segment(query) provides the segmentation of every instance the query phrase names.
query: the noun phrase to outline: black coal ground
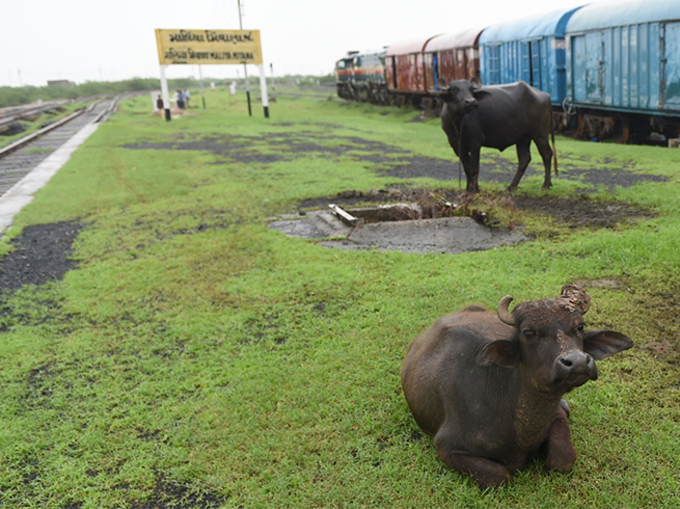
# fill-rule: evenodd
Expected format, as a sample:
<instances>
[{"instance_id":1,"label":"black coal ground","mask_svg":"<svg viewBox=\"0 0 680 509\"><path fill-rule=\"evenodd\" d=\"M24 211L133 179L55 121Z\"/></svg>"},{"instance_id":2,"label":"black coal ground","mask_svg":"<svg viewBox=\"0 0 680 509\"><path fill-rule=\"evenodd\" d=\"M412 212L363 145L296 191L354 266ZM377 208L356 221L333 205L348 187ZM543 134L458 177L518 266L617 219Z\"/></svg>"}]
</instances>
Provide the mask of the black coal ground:
<instances>
[{"instance_id":1,"label":"black coal ground","mask_svg":"<svg viewBox=\"0 0 680 509\"><path fill-rule=\"evenodd\" d=\"M240 163L245 164L259 163L264 164L292 160L310 153L318 153L335 156L346 156L358 161L371 163L374 170L382 175L406 179L425 177L440 180L459 180L465 187L465 176L452 151L450 159L421 156L397 146L356 136L340 136L332 133L337 126L319 122L315 127L321 127L320 131L307 130L290 132L268 133L260 137L214 135L192 140L183 135L175 140L159 142L149 141L126 145L128 149L209 151L218 157L214 164ZM663 182L669 179L662 176L641 174L628 170L629 165L624 163L620 169L601 168L597 166L611 165L612 160L590 161L592 168L581 168L569 163L559 167L563 170L553 180L566 179L584 184L584 192L590 192L590 186L614 190L617 186L628 187L641 182ZM516 171L516 163L494 154L486 154L480 164L479 182L497 182L509 185ZM524 178L535 175L542 175L544 171L541 162L533 161L527 169Z\"/></svg>"},{"instance_id":2,"label":"black coal ground","mask_svg":"<svg viewBox=\"0 0 680 509\"><path fill-rule=\"evenodd\" d=\"M68 258L73 244L82 226L78 221L66 221L56 223L27 226L20 235L11 241L15 249L4 256L0 264L0 291L11 291L16 290L26 285L41 285L51 281L62 279L64 274L75 267L77 262Z\"/></svg>"}]
</instances>

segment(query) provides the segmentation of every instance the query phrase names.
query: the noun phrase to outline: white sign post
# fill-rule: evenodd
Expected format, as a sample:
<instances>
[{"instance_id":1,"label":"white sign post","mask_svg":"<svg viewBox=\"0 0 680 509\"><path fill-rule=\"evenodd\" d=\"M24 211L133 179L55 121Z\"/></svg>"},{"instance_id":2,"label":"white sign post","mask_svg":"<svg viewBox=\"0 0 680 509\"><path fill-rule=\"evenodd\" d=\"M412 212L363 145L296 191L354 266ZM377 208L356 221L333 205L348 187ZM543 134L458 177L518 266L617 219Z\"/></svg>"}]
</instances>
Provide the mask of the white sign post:
<instances>
[{"instance_id":1,"label":"white sign post","mask_svg":"<svg viewBox=\"0 0 680 509\"><path fill-rule=\"evenodd\" d=\"M170 101L166 77L165 73L166 65L160 65L161 87L163 101L164 105L165 117L166 121L171 121Z\"/></svg>"},{"instance_id":2,"label":"white sign post","mask_svg":"<svg viewBox=\"0 0 680 509\"><path fill-rule=\"evenodd\" d=\"M269 109L267 89L266 83L265 72L263 64L258 65L260 76L260 86L262 99L262 103L264 110L264 114L265 118L269 118Z\"/></svg>"}]
</instances>

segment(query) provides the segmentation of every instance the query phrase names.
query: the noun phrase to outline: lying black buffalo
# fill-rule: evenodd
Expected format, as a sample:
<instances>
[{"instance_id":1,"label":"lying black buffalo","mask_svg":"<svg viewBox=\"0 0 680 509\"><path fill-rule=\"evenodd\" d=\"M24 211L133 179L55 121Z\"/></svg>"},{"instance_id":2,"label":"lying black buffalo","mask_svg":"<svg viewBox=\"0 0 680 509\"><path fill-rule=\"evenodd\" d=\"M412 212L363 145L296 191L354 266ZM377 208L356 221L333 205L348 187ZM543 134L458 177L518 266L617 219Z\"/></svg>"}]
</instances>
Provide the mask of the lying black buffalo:
<instances>
[{"instance_id":1,"label":"lying black buffalo","mask_svg":"<svg viewBox=\"0 0 680 509\"><path fill-rule=\"evenodd\" d=\"M571 441L568 404L561 399L564 394L588 381L598 379L595 361L630 348L633 342L623 334L609 330L585 331L583 316L590 306L590 298L585 291L574 285L564 285L560 298L539 300L520 304L510 313L507 308L513 297L507 296L500 301L497 315L478 306L470 306L458 312L444 316L411 343L401 370L402 386L409 406L416 421L423 430L433 435L438 457L453 469L471 475L483 489L507 483L513 473L523 469L538 450L545 451L547 468L561 472L569 472L575 463L576 453Z\"/></svg>"},{"instance_id":2,"label":"lying black buffalo","mask_svg":"<svg viewBox=\"0 0 680 509\"><path fill-rule=\"evenodd\" d=\"M554 148L554 133L552 127L552 108L549 94L538 90L521 81L505 85L483 86L478 78L471 80L454 80L447 85L443 80L439 84L443 92L438 98L444 103L442 111L442 126L454 151L461 161L466 175L468 192L479 192L478 182L480 150L482 146L496 148L501 151L512 145L516 145L518 157L518 170L507 190L511 191L516 189L531 159L530 143L534 141L542 157L545 168L544 190L551 187L551 158L554 152L550 149L549 136L551 136ZM555 170L557 173L557 162L555 158Z\"/></svg>"}]
</instances>

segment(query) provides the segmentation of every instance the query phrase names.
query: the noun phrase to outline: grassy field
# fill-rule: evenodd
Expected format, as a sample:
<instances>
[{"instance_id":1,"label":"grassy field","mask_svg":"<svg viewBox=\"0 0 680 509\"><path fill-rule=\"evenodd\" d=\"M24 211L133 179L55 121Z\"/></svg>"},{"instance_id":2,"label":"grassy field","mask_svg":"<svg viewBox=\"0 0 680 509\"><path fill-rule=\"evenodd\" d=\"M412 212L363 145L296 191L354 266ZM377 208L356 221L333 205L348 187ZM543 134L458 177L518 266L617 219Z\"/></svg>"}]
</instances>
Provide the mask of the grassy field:
<instances>
[{"instance_id":1,"label":"grassy field","mask_svg":"<svg viewBox=\"0 0 680 509\"><path fill-rule=\"evenodd\" d=\"M455 255L418 255L396 252L332 250L267 228L269 216L297 211L300 200L355 190L381 189L394 184L457 189L458 182L388 177L374 171L376 165L349 151L316 151L313 146L340 147L366 139L418 155L453 158L437 120L410 123L416 112L343 103L327 92L286 89L271 106L271 119L265 119L257 102L249 119L243 95L207 91L208 111L198 109L169 123L150 114L148 96L123 101L117 114L97 130L19 216L0 247L6 252L25 226L74 220L84 225L70 255L80 264L60 281L3 293L0 320L0 500L2 507L79 508L229 507L258 508L678 508L680 490L680 266L680 150L557 140L564 176L573 168L612 167L668 177L668 181L593 192L591 200L625 200L654 211L657 217L604 229L566 228L542 216L515 213L537 240L512 247ZM593 295L588 328L614 328L635 340L634 349L598 363L601 378L570 393L572 435L579 457L571 475L547 473L539 462L516 476L509 487L483 492L468 478L447 469L436 457L431 438L418 431L401 392L399 370L408 343L441 315L474 302L495 309L502 295L513 294L517 302L558 295L562 284L578 281ZM577 183L557 176L551 196L575 196ZM518 195L541 196L541 176L523 179ZM495 196L501 186L481 184L486 198ZM514 161L514 150L502 155Z\"/></svg>"}]
</instances>

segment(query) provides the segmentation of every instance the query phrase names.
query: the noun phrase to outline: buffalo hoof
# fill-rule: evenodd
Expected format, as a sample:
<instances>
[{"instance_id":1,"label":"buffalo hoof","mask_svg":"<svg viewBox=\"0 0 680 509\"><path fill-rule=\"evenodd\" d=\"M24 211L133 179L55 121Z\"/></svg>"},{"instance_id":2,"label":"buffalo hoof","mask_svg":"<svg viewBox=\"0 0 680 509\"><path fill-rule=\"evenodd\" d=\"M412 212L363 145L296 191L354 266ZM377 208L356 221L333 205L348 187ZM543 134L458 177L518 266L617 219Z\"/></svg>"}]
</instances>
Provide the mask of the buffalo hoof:
<instances>
[{"instance_id":1,"label":"buffalo hoof","mask_svg":"<svg viewBox=\"0 0 680 509\"><path fill-rule=\"evenodd\" d=\"M577 454L573 446L569 447L565 444L559 455L555 454L549 456L546 460L545 467L550 470L565 474L571 472L575 464L577 458Z\"/></svg>"},{"instance_id":2,"label":"buffalo hoof","mask_svg":"<svg viewBox=\"0 0 680 509\"><path fill-rule=\"evenodd\" d=\"M511 474L504 466L497 464L492 468L487 468L480 472L473 473L472 477L478 484L481 489L497 488L508 484L511 478Z\"/></svg>"}]
</instances>

